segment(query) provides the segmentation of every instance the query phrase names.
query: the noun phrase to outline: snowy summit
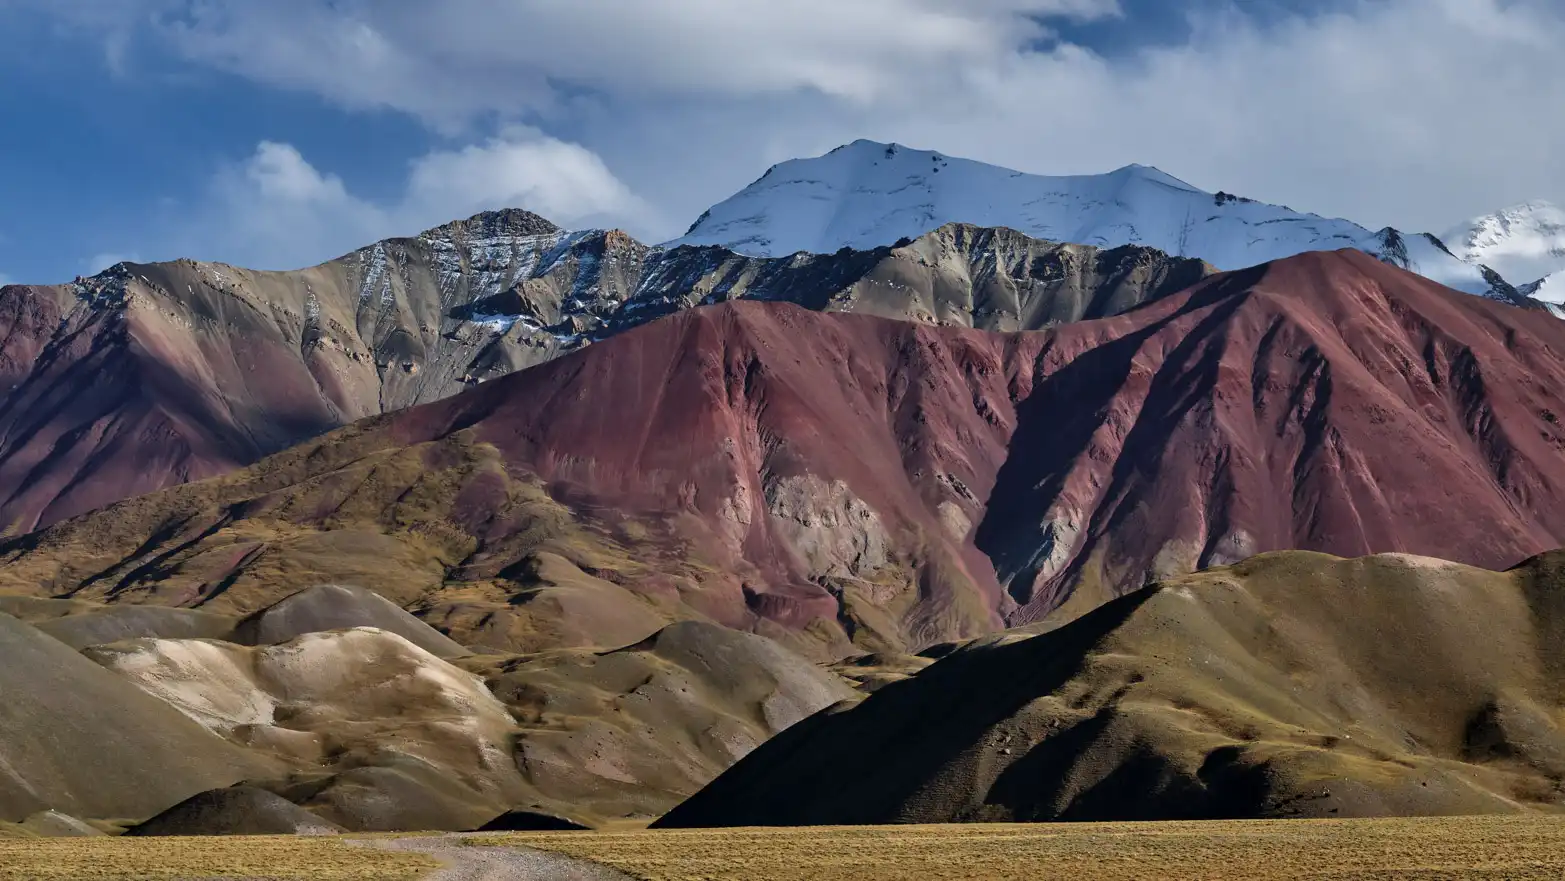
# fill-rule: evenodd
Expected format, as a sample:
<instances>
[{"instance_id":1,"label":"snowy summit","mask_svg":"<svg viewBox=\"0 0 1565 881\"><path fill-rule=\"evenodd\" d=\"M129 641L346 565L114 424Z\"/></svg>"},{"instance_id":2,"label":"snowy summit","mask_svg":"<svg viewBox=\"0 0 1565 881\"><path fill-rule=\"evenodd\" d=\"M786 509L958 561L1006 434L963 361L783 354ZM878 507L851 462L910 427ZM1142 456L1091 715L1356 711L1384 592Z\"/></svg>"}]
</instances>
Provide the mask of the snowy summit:
<instances>
[{"instance_id":1,"label":"snowy summit","mask_svg":"<svg viewBox=\"0 0 1565 881\"><path fill-rule=\"evenodd\" d=\"M1565 303L1565 209L1544 201L1533 201L1520 204L1489 215L1476 218L1450 232L1445 239L1457 255L1470 263L1487 265L1517 285L1521 292L1546 302L1558 304Z\"/></svg>"},{"instance_id":2,"label":"snowy summit","mask_svg":"<svg viewBox=\"0 0 1565 881\"><path fill-rule=\"evenodd\" d=\"M773 167L757 181L703 214L684 236L668 245L717 245L754 256L782 256L798 252L830 253L843 247L872 248L919 236L949 222L1012 228L1040 239L1109 247L1138 243L1176 255L1201 258L1222 269L1236 269L1313 250L1356 248L1469 293L1488 294L1492 289L1481 268L1455 258L1431 235L1404 235L1390 228L1375 232L1346 220L1325 218L1222 193L1208 193L1150 166L1132 165L1100 175L1040 176L898 145L859 140L819 157L786 161Z\"/></svg>"}]
</instances>

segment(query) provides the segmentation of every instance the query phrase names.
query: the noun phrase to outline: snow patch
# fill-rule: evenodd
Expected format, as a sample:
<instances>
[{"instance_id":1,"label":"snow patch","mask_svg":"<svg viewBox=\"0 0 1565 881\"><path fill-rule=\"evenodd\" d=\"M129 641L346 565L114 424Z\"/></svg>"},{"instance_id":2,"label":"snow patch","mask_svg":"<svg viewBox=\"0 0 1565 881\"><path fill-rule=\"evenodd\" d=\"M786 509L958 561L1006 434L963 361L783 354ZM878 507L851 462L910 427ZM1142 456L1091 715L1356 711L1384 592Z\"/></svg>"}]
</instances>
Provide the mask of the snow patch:
<instances>
[{"instance_id":1,"label":"snow patch","mask_svg":"<svg viewBox=\"0 0 1565 881\"><path fill-rule=\"evenodd\" d=\"M521 281L533 278L547 271L557 255L575 241L592 233L587 231L521 235L498 235L458 238L443 230L424 234L420 239L430 250L431 267L442 295L442 303L449 303L457 293L463 278L468 280L467 296L471 300L495 295Z\"/></svg>"},{"instance_id":2,"label":"snow patch","mask_svg":"<svg viewBox=\"0 0 1565 881\"><path fill-rule=\"evenodd\" d=\"M390 279L387 269L387 259L384 242L360 252L360 279L359 302L366 302L378 294L383 302L390 297Z\"/></svg>"}]
</instances>

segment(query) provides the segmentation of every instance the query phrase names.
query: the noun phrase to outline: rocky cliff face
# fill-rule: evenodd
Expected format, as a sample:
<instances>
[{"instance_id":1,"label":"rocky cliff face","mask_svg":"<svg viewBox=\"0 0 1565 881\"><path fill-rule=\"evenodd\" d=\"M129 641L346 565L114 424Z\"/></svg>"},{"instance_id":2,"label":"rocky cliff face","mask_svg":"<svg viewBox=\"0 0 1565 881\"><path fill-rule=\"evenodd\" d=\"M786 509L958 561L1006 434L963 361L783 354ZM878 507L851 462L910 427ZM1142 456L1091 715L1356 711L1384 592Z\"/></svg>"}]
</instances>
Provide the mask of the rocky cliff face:
<instances>
[{"instance_id":1,"label":"rocky cliff face","mask_svg":"<svg viewBox=\"0 0 1565 881\"><path fill-rule=\"evenodd\" d=\"M1008 231L948 226L903 247L772 260L743 257L718 248L654 249L615 231L567 232L526 211L486 213L409 238L381 242L320 266L291 272L260 272L190 261L117 267L61 287L10 286L0 292L0 525L17 533L160 487L220 474L355 419L434 401L684 308L739 298L790 301L818 309L858 311L922 321L1010 330L1112 313L1178 290L1210 271L1203 264L1133 247L1109 252L1037 241Z\"/></svg>"}]
</instances>

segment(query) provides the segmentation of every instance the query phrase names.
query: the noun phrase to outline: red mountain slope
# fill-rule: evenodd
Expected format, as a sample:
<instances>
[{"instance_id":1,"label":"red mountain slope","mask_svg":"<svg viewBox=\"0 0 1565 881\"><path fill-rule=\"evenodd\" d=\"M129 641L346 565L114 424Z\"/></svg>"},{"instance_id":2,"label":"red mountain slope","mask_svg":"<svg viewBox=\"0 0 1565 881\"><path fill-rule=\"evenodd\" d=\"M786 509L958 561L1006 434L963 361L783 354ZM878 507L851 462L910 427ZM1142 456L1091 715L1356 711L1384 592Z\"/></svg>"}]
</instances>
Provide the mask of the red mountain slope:
<instances>
[{"instance_id":1,"label":"red mountain slope","mask_svg":"<svg viewBox=\"0 0 1565 881\"><path fill-rule=\"evenodd\" d=\"M709 617L735 627L790 630L838 646L844 631L863 645L922 645L1041 617L1076 595L1082 609L1157 576L1290 546L1347 555L1402 550L1497 567L1562 543L1550 524L1565 523L1564 323L1448 290L1354 252L1312 254L1219 277L1123 316L1028 334L998 334L810 312L782 304L740 303L685 312L458 396L333 433L231 476L115 506L10 545L0 577L14 589L43 584L116 598L247 609L282 588L323 534L338 542L329 559L470 640L493 631L496 614L524 615L539 586L586 591L588 582L549 576L542 552L570 559L596 591L669 617ZM578 529L569 535L527 498L540 485Z\"/></svg>"},{"instance_id":2,"label":"red mountain slope","mask_svg":"<svg viewBox=\"0 0 1565 881\"><path fill-rule=\"evenodd\" d=\"M1089 604L1151 578L1232 561L1267 549L1300 548L1345 555L1404 550L1499 568L1560 544L1565 500L1565 398L1565 323L1466 296L1353 252L1313 253L1206 281L1180 297L1116 319L1062 327L1051 339L1032 387L1021 392L1020 419L977 539L1030 619L1059 605L1070 592L1087 588Z\"/></svg>"},{"instance_id":3,"label":"red mountain slope","mask_svg":"<svg viewBox=\"0 0 1565 881\"><path fill-rule=\"evenodd\" d=\"M346 411L322 392L302 362L259 332L256 316L242 312L209 318L226 333L193 332L168 311L111 304L101 308L84 307L75 292L61 288L10 286L0 290L0 519L0 528L15 533L160 487L224 473L365 412Z\"/></svg>"},{"instance_id":4,"label":"red mountain slope","mask_svg":"<svg viewBox=\"0 0 1565 881\"><path fill-rule=\"evenodd\" d=\"M894 624L887 635L923 643L998 627L1001 595L988 562L967 539L982 510L975 488L983 491L1005 459L1005 440L1014 421L1007 362L1029 363L1044 337L992 334L849 316L824 315L781 304L735 304L686 312L599 344L587 351L396 417L389 427L401 443L417 442L471 426L478 440L497 446L506 462L542 479L553 496L588 517L665 523L664 545L711 567L705 610L728 623L741 623L748 611L795 628L845 615L872 629L888 611ZM490 523L481 528L501 532L519 525Z\"/></svg>"}]
</instances>

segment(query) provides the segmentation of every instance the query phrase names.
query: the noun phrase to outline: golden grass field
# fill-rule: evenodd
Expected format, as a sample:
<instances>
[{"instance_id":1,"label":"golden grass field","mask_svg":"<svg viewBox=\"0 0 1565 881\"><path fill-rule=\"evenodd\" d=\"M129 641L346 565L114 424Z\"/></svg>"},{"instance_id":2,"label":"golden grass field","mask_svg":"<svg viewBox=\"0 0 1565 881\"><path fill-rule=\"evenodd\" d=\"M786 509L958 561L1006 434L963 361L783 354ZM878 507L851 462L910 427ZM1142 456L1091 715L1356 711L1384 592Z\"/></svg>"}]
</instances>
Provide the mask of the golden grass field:
<instances>
[{"instance_id":1,"label":"golden grass field","mask_svg":"<svg viewBox=\"0 0 1565 881\"><path fill-rule=\"evenodd\" d=\"M1526 815L1436 819L1252 821L1184 823L917 826L510 834L467 839L472 846L515 845L601 862L644 881L1046 881L1161 881L1165 879L1433 881L1437 879L1565 879L1565 816ZM0 839L0 880L183 881L211 878L281 881L413 881L436 864L423 855L359 848L333 838L250 837L158 839Z\"/></svg>"},{"instance_id":2,"label":"golden grass field","mask_svg":"<svg viewBox=\"0 0 1565 881\"><path fill-rule=\"evenodd\" d=\"M1565 817L1532 815L1434 819L1245 821L1193 823L994 825L656 831L595 833L520 834L472 841L525 845L608 864L644 881L1048 881L1162 881L1166 879L1355 879L1429 881L1436 879L1565 879Z\"/></svg>"},{"instance_id":3,"label":"golden grass field","mask_svg":"<svg viewBox=\"0 0 1565 881\"><path fill-rule=\"evenodd\" d=\"M435 860L422 855L353 847L339 838L257 836L253 837L163 838L0 838L0 881L188 881L207 878L263 878L274 881L412 881L436 866Z\"/></svg>"}]
</instances>

